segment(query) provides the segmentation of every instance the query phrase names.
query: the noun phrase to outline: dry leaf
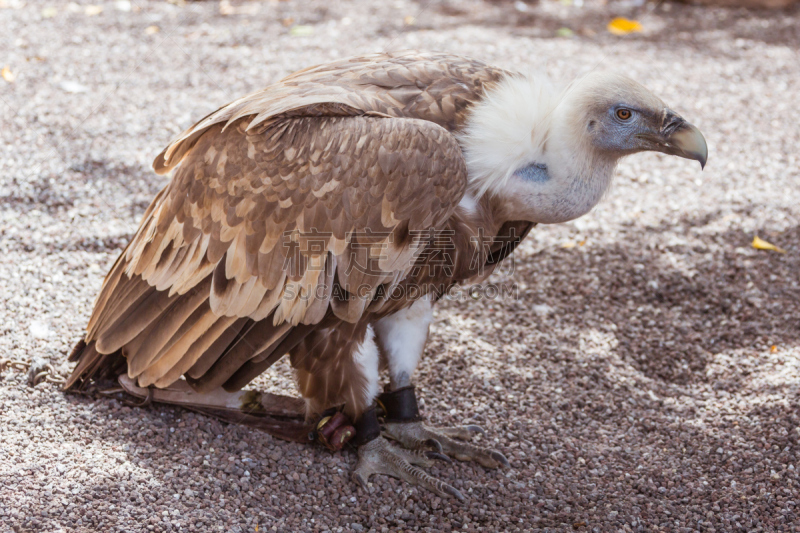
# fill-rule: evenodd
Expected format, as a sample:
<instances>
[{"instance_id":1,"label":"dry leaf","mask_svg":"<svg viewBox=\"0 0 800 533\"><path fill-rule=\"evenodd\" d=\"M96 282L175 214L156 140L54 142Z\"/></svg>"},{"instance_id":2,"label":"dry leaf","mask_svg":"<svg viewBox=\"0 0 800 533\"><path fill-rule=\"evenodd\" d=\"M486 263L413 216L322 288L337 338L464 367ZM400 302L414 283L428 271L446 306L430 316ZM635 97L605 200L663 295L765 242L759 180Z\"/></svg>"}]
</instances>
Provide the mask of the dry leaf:
<instances>
[{"instance_id":1,"label":"dry leaf","mask_svg":"<svg viewBox=\"0 0 800 533\"><path fill-rule=\"evenodd\" d=\"M631 33L642 31L642 25L637 21L627 19L619 16L608 23L607 28L609 32L615 35L625 35Z\"/></svg>"},{"instance_id":2,"label":"dry leaf","mask_svg":"<svg viewBox=\"0 0 800 533\"><path fill-rule=\"evenodd\" d=\"M786 253L785 250L777 246L759 238L758 236L755 236L752 242L752 247L756 249L763 250L773 251L781 253Z\"/></svg>"},{"instance_id":3,"label":"dry leaf","mask_svg":"<svg viewBox=\"0 0 800 533\"><path fill-rule=\"evenodd\" d=\"M406 16L403 21L405 26L414 26L416 23L416 18L412 16Z\"/></svg>"},{"instance_id":4,"label":"dry leaf","mask_svg":"<svg viewBox=\"0 0 800 533\"><path fill-rule=\"evenodd\" d=\"M46 7L42 9L41 14L43 18L51 18L55 17L58 13L58 9L55 7L50 6L52 7Z\"/></svg>"},{"instance_id":5,"label":"dry leaf","mask_svg":"<svg viewBox=\"0 0 800 533\"><path fill-rule=\"evenodd\" d=\"M15 75L13 74L8 66L4 66L2 70L0 70L0 75L5 81L9 83L13 83L15 79Z\"/></svg>"},{"instance_id":6,"label":"dry leaf","mask_svg":"<svg viewBox=\"0 0 800 533\"><path fill-rule=\"evenodd\" d=\"M161 30L160 29L157 25L152 25L147 27L144 31L146 35L152 35L157 33Z\"/></svg>"},{"instance_id":7,"label":"dry leaf","mask_svg":"<svg viewBox=\"0 0 800 533\"><path fill-rule=\"evenodd\" d=\"M567 241L569 242L565 242L560 246L563 248L570 249L576 247L576 243L575 242Z\"/></svg>"},{"instance_id":8,"label":"dry leaf","mask_svg":"<svg viewBox=\"0 0 800 533\"><path fill-rule=\"evenodd\" d=\"M294 24L295 20L292 17L282 18L281 22L284 27L290 27Z\"/></svg>"},{"instance_id":9,"label":"dry leaf","mask_svg":"<svg viewBox=\"0 0 800 533\"><path fill-rule=\"evenodd\" d=\"M776 353L778 351L778 347L776 345L772 345L770 348L770 352L772 353Z\"/></svg>"},{"instance_id":10,"label":"dry leaf","mask_svg":"<svg viewBox=\"0 0 800 533\"><path fill-rule=\"evenodd\" d=\"M93 16L98 15L103 12L103 6L99 5L87 5L84 10L85 15L88 16Z\"/></svg>"}]
</instances>

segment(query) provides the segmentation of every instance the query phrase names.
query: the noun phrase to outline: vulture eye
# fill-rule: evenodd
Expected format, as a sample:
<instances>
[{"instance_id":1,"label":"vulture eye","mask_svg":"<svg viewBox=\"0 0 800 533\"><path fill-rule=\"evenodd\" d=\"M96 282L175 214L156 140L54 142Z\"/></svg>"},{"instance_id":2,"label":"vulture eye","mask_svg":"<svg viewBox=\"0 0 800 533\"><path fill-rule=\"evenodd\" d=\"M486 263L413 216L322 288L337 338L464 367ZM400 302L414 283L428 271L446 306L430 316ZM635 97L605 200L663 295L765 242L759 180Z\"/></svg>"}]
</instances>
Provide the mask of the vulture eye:
<instances>
[{"instance_id":1,"label":"vulture eye","mask_svg":"<svg viewBox=\"0 0 800 533\"><path fill-rule=\"evenodd\" d=\"M626 121L630 119L632 115L632 113L629 109L621 108L616 111L616 116L621 120Z\"/></svg>"}]
</instances>

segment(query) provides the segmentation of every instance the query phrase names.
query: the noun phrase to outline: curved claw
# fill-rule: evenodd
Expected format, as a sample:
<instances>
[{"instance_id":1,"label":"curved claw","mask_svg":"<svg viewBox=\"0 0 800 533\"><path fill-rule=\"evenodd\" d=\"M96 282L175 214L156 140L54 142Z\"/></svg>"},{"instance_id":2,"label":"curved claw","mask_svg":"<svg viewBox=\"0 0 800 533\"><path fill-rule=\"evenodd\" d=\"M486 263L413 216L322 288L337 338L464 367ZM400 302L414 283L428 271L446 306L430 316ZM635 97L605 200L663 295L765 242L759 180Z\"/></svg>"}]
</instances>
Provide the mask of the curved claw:
<instances>
[{"instance_id":1,"label":"curved claw","mask_svg":"<svg viewBox=\"0 0 800 533\"><path fill-rule=\"evenodd\" d=\"M506 468L510 467L510 464L506 457L500 452L496 451L492 451L491 453L491 457L496 461L501 464Z\"/></svg>"},{"instance_id":2,"label":"curved claw","mask_svg":"<svg viewBox=\"0 0 800 533\"><path fill-rule=\"evenodd\" d=\"M486 434L486 432L481 426L475 425L467 425L465 426L464 426L466 430L474 434L479 434L483 436L487 435Z\"/></svg>"},{"instance_id":3,"label":"curved claw","mask_svg":"<svg viewBox=\"0 0 800 533\"><path fill-rule=\"evenodd\" d=\"M356 472L353 472L352 477L364 490L367 490L367 479L365 479L358 471L354 471Z\"/></svg>"},{"instance_id":4,"label":"curved claw","mask_svg":"<svg viewBox=\"0 0 800 533\"><path fill-rule=\"evenodd\" d=\"M445 454L432 451L427 451L426 453L425 451L425 456L432 459L438 459L446 462L451 463L452 461L449 456L445 455Z\"/></svg>"},{"instance_id":5,"label":"curved claw","mask_svg":"<svg viewBox=\"0 0 800 533\"><path fill-rule=\"evenodd\" d=\"M456 498L462 502L466 501L465 497L462 494L462 493L455 488L449 485L444 485L444 490L452 496Z\"/></svg>"},{"instance_id":6,"label":"curved claw","mask_svg":"<svg viewBox=\"0 0 800 533\"><path fill-rule=\"evenodd\" d=\"M435 438L429 438L425 440L425 444L426 444L433 447L437 453L442 454L443 452L443 447L440 441Z\"/></svg>"}]
</instances>

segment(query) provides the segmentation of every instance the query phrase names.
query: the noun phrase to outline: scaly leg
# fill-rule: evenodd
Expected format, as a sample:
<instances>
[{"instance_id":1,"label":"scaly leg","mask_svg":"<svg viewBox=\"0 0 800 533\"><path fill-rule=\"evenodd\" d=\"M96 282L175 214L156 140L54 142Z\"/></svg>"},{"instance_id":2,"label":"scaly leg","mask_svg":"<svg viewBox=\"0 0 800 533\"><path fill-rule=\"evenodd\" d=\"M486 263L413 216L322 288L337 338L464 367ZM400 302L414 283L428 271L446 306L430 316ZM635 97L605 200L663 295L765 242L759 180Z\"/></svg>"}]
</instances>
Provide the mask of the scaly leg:
<instances>
[{"instance_id":1,"label":"scaly leg","mask_svg":"<svg viewBox=\"0 0 800 533\"><path fill-rule=\"evenodd\" d=\"M366 489L368 481L373 474L383 474L402 479L407 482L427 489L443 497L451 496L463 501L464 497L457 489L431 476L418 466L429 467L433 464L433 458L448 458L434 451L410 450L404 449L394 445L380 435L380 429L374 407L365 413L357 424L358 454L359 459L352 477Z\"/></svg>"},{"instance_id":2,"label":"scaly leg","mask_svg":"<svg viewBox=\"0 0 800 533\"><path fill-rule=\"evenodd\" d=\"M384 426L384 435L398 442L409 449L423 450L432 446L439 452L463 461L473 460L488 468L508 467L509 463L503 454L497 451L465 442L477 434L485 434L480 426L470 425L448 428L430 428L423 423L419 414L413 386L407 386L391 392L385 392L377 397L386 414L386 420Z\"/></svg>"},{"instance_id":3,"label":"scaly leg","mask_svg":"<svg viewBox=\"0 0 800 533\"><path fill-rule=\"evenodd\" d=\"M410 307L382 319L374 325L376 338L390 375L390 390L378 396L378 401L387 415L383 434L410 449L420 450L433 448L440 452L461 460L473 460L489 468L508 466L508 462L501 452L463 442L484 431L480 427L472 425L450 428L430 428L423 424L418 409L411 378L423 351L432 318L432 302L428 299L419 299Z\"/></svg>"},{"instance_id":4,"label":"scaly leg","mask_svg":"<svg viewBox=\"0 0 800 533\"><path fill-rule=\"evenodd\" d=\"M345 414L355 419L356 434L352 442L359 447L359 460L352 477L364 486L372 474L382 474L394 476L432 491L442 496L463 497L457 490L425 473L419 466L429 466L434 458L449 460L446 456L430 451L417 451L405 450L388 442L382 435L373 403L379 391L379 354L374 341L372 327L367 327L363 337L354 344L355 334L341 330L321 331L295 350L292 361L296 366L299 388L313 412L324 413L327 407L343 405ZM336 365L313 365L313 349L325 351L329 346L346 347L350 350L349 359L342 358ZM326 440L330 439L325 433L326 423L334 424L332 419L317 427ZM334 433L333 444L339 444Z\"/></svg>"},{"instance_id":5,"label":"scaly leg","mask_svg":"<svg viewBox=\"0 0 800 533\"><path fill-rule=\"evenodd\" d=\"M424 449L431 441L435 441L435 445L439 452L462 461L474 461L488 468L508 467L509 463L505 456L498 451L476 445L451 438L453 436L458 439L467 438L483 430L478 427L478 432L470 428L478 426L464 426L455 428L429 428L421 422L402 422L390 423L386 422L384 434L388 437L400 443L407 448L414 450Z\"/></svg>"}]
</instances>

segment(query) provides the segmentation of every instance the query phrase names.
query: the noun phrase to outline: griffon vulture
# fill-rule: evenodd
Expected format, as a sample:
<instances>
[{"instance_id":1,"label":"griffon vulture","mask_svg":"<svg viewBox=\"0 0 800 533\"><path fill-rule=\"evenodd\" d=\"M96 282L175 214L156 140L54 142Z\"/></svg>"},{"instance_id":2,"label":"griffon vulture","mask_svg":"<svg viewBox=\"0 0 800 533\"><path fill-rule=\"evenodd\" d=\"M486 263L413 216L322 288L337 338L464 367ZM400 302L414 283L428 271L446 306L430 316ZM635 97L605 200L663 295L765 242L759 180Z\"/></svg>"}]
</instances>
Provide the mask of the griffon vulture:
<instances>
[{"instance_id":1,"label":"griffon vulture","mask_svg":"<svg viewBox=\"0 0 800 533\"><path fill-rule=\"evenodd\" d=\"M493 467L508 464L503 454L466 442L476 427L438 429L427 427L418 414L412 377L426 342L434 304L454 285L485 278L534 224L570 221L590 211L607 191L619 158L648 149L706 162L707 148L702 134L641 85L619 74L591 73L560 89L542 76L527 76L450 54L405 52L368 55L308 68L218 109L182 133L154 160L155 172L174 175L147 209L137 233L106 276L84 336L70 358L78 362L66 388L84 388L91 380L125 374L142 388L159 389L179 382L199 396L239 390L287 353L310 418L336 407L354 422L359 459L353 478L363 483L374 473L394 475L443 495L462 497L456 489L435 479L418 467L443 454ZM386 392L379 393L379 365L389 368ZM382 431L376 413L376 404L384 410Z\"/></svg>"}]
</instances>

